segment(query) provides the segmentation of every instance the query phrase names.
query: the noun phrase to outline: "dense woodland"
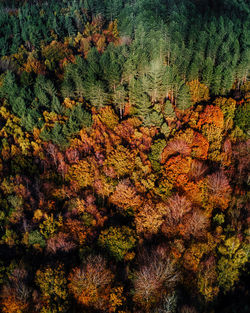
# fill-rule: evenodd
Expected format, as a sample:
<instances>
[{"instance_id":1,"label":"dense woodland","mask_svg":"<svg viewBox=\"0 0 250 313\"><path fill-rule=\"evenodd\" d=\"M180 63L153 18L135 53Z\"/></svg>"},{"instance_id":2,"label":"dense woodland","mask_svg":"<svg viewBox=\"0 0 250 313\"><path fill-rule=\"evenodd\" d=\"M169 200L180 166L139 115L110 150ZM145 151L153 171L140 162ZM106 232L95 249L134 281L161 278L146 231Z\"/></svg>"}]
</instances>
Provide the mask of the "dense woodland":
<instances>
[{"instance_id":1,"label":"dense woodland","mask_svg":"<svg viewBox=\"0 0 250 313\"><path fill-rule=\"evenodd\" d=\"M248 78L250 63L249 43L250 7L245 0L80 0L42 1L2 0L0 6L0 309L2 313L113 313L249 313L247 281L249 277L249 232L248 175L249 161L250 85Z\"/></svg>"}]
</instances>

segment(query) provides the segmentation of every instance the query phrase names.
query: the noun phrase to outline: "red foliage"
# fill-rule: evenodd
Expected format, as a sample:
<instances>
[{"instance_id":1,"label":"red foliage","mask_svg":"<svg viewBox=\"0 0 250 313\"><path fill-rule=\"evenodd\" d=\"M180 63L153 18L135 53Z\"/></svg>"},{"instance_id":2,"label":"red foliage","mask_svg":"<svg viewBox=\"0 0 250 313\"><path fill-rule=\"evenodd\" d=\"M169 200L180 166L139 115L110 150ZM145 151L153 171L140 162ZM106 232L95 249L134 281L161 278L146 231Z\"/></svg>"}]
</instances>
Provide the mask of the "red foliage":
<instances>
[{"instance_id":1,"label":"red foliage","mask_svg":"<svg viewBox=\"0 0 250 313\"><path fill-rule=\"evenodd\" d=\"M224 173L221 171L219 171L207 177L207 186L209 194L209 202L215 206L220 206L223 210L227 208L229 204L231 188L228 180Z\"/></svg>"},{"instance_id":2,"label":"red foliage","mask_svg":"<svg viewBox=\"0 0 250 313\"><path fill-rule=\"evenodd\" d=\"M208 189L211 195L215 195L219 197L222 197L229 193L231 190L229 182L227 178L223 172L221 171L214 173L213 174L208 176L208 180L207 183Z\"/></svg>"}]
</instances>

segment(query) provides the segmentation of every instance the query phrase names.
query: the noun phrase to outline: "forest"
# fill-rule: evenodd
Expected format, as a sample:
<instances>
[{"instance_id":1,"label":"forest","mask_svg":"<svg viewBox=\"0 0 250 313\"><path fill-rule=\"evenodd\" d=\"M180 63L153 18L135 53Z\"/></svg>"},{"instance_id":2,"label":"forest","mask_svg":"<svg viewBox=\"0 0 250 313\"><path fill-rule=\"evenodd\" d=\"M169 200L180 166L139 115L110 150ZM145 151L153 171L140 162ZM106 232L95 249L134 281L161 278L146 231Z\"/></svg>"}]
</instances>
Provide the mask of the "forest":
<instances>
[{"instance_id":1,"label":"forest","mask_svg":"<svg viewBox=\"0 0 250 313\"><path fill-rule=\"evenodd\" d=\"M250 57L250 4L244 0L0 0L0 311L4 313L244 313L250 312L249 297L249 212L250 84L249 79Z\"/></svg>"}]
</instances>

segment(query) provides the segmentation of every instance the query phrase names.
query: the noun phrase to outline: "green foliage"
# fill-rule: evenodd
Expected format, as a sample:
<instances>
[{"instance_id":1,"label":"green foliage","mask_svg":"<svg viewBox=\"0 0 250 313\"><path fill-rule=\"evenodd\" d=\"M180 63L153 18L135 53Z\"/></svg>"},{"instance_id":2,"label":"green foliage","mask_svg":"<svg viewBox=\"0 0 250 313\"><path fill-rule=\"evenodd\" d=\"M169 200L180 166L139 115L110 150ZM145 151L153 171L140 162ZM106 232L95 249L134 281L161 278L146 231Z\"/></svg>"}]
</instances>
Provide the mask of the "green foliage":
<instances>
[{"instance_id":1,"label":"green foliage","mask_svg":"<svg viewBox=\"0 0 250 313\"><path fill-rule=\"evenodd\" d=\"M183 111L191 106L192 104L188 86L184 85L182 85L178 93L177 99L177 103L176 104L178 109L182 110Z\"/></svg>"},{"instance_id":2,"label":"green foliage","mask_svg":"<svg viewBox=\"0 0 250 313\"><path fill-rule=\"evenodd\" d=\"M244 104L238 108L237 108L235 116L235 124L239 127L245 132L248 132L250 127L250 107L249 103L246 103Z\"/></svg>"},{"instance_id":3,"label":"green foliage","mask_svg":"<svg viewBox=\"0 0 250 313\"><path fill-rule=\"evenodd\" d=\"M225 220L224 214L220 213L221 214L217 214L213 217L213 221L219 225L223 224Z\"/></svg>"},{"instance_id":4,"label":"green foliage","mask_svg":"<svg viewBox=\"0 0 250 313\"><path fill-rule=\"evenodd\" d=\"M246 203L248 183L249 85L249 6L246 0L199 1L195 0L103 0L56 1L30 0L1 0L0 5L0 266L0 311L4 313L23 313L36 311L42 313L79 312L165 312L195 312L194 306L203 312L218 311L225 298L216 298L223 290L235 303L224 311L247 312L247 304L237 296L247 297L246 279L249 248L246 243L249 235ZM186 294L184 301L177 299L176 282ZM107 261L100 255L96 256L98 246L107 257ZM183 274L181 281L175 267ZM57 263L58 259L63 260L65 267ZM197 291L199 295L191 304ZM186 299L190 305L182 305ZM129 263L135 257L135 262Z\"/></svg>"},{"instance_id":5,"label":"green foliage","mask_svg":"<svg viewBox=\"0 0 250 313\"><path fill-rule=\"evenodd\" d=\"M128 253L129 254L133 248L135 248L137 240L135 233L132 229L126 226L118 227L112 227L111 225L111 227L101 232L101 233L98 239L98 243L109 252L111 256L112 256L119 261L121 261L129 257Z\"/></svg>"},{"instance_id":6,"label":"green foliage","mask_svg":"<svg viewBox=\"0 0 250 313\"><path fill-rule=\"evenodd\" d=\"M46 243L43 236L41 234L38 230L36 230L29 233L28 241L29 239L29 244L32 245L39 245L43 248L45 247Z\"/></svg>"},{"instance_id":7,"label":"green foliage","mask_svg":"<svg viewBox=\"0 0 250 313\"><path fill-rule=\"evenodd\" d=\"M240 270L246 263L248 260L248 256L247 252L249 247L242 245L240 241L237 237L231 237L226 239L223 244L218 247L218 250L221 256L219 260L217 265L218 277L219 286L222 287L225 292L231 289L238 280L239 280Z\"/></svg>"},{"instance_id":8,"label":"green foliage","mask_svg":"<svg viewBox=\"0 0 250 313\"><path fill-rule=\"evenodd\" d=\"M162 139L158 139L153 143L151 147L151 151L149 155L149 159L151 162L152 166L155 171L159 171L161 167L160 164L161 158L161 154L166 145L166 140Z\"/></svg>"},{"instance_id":9,"label":"green foliage","mask_svg":"<svg viewBox=\"0 0 250 313\"><path fill-rule=\"evenodd\" d=\"M165 123L163 123L161 127L161 133L164 134L165 138L167 138L168 137L170 133L170 129L168 125Z\"/></svg>"}]
</instances>

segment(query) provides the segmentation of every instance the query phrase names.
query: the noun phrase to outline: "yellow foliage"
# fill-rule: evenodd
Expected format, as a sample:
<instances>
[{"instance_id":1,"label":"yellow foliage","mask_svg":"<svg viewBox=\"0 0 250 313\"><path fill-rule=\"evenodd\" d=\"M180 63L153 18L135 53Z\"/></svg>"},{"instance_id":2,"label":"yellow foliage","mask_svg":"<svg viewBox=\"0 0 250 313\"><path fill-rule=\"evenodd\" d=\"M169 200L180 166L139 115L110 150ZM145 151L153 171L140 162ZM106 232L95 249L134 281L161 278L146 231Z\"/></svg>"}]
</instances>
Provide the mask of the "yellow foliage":
<instances>
[{"instance_id":1,"label":"yellow foliage","mask_svg":"<svg viewBox=\"0 0 250 313\"><path fill-rule=\"evenodd\" d=\"M55 220L53 214L49 215L51 216L46 216L44 221L39 226L41 234L47 239L49 238L58 231L58 227L59 229L63 224L63 219L61 215L59 216L58 220Z\"/></svg>"},{"instance_id":2,"label":"yellow foliage","mask_svg":"<svg viewBox=\"0 0 250 313\"><path fill-rule=\"evenodd\" d=\"M76 104L76 102L75 101L70 99L71 98L65 98L63 103L66 108L72 109Z\"/></svg>"},{"instance_id":3,"label":"yellow foliage","mask_svg":"<svg viewBox=\"0 0 250 313\"><path fill-rule=\"evenodd\" d=\"M99 113L100 115L100 119L108 128L113 129L118 125L119 119L117 115L116 115L114 111L110 106L106 106L106 107L100 109Z\"/></svg>"},{"instance_id":4,"label":"yellow foliage","mask_svg":"<svg viewBox=\"0 0 250 313\"><path fill-rule=\"evenodd\" d=\"M93 176L92 169L90 165L87 161L83 160L82 160L77 163L78 164L73 164L69 169L67 174L65 175L65 179L69 181L76 181L82 189L92 184L94 176L93 178Z\"/></svg>"},{"instance_id":5,"label":"yellow foliage","mask_svg":"<svg viewBox=\"0 0 250 313\"><path fill-rule=\"evenodd\" d=\"M209 89L205 84L201 83L197 80L193 80L193 81L187 83L190 89L191 99L193 103L195 103L203 101L207 101L210 99L209 94Z\"/></svg>"},{"instance_id":6,"label":"yellow foliage","mask_svg":"<svg viewBox=\"0 0 250 313\"><path fill-rule=\"evenodd\" d=\"M123 287L118 287L111 289L109 302L110 308L109 306L109 311L110 313L115 312L117 311L117 307L122 306L125 300L126 300L124 296L123 295Z\"/></svg>"},{"instance_id":7,"label":"yellow foliage","mask_svg":"<svg viewBox=\"0 0 250 313\"><path fill-rule=\"evenodd\" d=\"M128 150L128 149L121 145L118 146L109 154L106 161L105 162L108 167L113 167L118 177L120 177L131 173L134 168L135 162L135 157L133 153Z\"/></svg>"},{"instance_id":8,"label":"yellow foliage","mask_svg":"<svg viewBox=\"0 0 250 313\"><path fill-rule=\"evenodd\" d=\"M35 210L34 214L33 219L37 221L40 221L43 216L44 216L43 212L39 209Z\"/></svg>"},{"instance_id":9,"label":"yellow foliage","mask_svg":"<svg viewBox=\"0 0 250 313\"><path fill-rule=\"evenodd\" d=\"M163 203L159 203L155 206L154 204L150 202L146 202L141 208L136 216L135 221L137 233L142 233L146 236L150 236L153 234L157 234L161 226L164 221L164 215L168 214L168 209L166 205Z\"/></svg>"}]
</instances>

